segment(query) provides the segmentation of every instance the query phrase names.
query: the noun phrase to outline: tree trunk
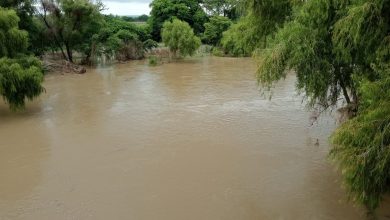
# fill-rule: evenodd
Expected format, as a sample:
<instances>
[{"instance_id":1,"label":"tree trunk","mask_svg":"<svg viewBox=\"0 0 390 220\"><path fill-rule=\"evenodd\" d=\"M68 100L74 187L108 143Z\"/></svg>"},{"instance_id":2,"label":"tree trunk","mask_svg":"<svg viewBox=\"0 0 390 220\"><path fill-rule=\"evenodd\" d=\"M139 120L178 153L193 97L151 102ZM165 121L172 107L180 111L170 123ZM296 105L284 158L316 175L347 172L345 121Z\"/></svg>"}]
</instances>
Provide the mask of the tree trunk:
<instances>
[{"instance_id":1,"label":"tree trunk","mask_svg":"<svg viewBox=\"0 0 390 220\"><path fill-rule=\"evenodd\" d=\"M348 105L351 104L351 100L348 94L348 92L345 86L343 81L341 79L340 81L340 85L342 89L343 93L343 94Z\"/></svg>"},{"instance_id":2,"label":"tree trunk","mask_svg":"<svg viewBox=\"0 0 390 220\"><path fill-rule=\"evenodd\" d=\"M56 44L58 48L59 47L61 52L64 59L69 61L69 60L66 56L61 44L57 37L55 32L54 30L49 23L46 18L46 10L44 7L43 12L44 12L43 15L41 13L41 17L44 22L44 23L48 29L52 31L55 44ZM41 4L43 7L43 3L41 0Z\"/></svg>"},{"instance_id":3,"label":"tree trunk","mask_svg":"<svg viewBox=\"0 0 390 220\"><path fill-rule=\"evenodd\" d=\"M68 43L65 43L65 45L68 57L68 61L72 63L74 63L73 60L72 52L71 48L70 48Z\"/></svg>"}]
</instances>

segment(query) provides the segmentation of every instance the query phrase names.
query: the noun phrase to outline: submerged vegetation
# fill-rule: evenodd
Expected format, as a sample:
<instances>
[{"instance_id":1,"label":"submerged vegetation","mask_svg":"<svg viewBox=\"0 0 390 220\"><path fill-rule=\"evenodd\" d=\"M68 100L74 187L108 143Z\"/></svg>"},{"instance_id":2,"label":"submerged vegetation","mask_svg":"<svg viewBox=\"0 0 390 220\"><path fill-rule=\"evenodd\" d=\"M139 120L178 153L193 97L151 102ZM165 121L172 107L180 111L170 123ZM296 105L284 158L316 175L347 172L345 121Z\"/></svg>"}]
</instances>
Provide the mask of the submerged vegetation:
<instances>
[{"instance_id":1,"label":"submerged vegetation","mask_svg":"<svg viewBox=\"0 0 390 220\"><path fill-rule=\"evenodd\" d=\"M189 24L183 21L175 19L172 22L168 21L164 23L162 31L162 40L164 43L170 50L173 54L173 58L184 57L188 55L193 55L195 51L199 48L201 43L199 37L195 36L193 31Z\"/></svg>"}]
</instances>

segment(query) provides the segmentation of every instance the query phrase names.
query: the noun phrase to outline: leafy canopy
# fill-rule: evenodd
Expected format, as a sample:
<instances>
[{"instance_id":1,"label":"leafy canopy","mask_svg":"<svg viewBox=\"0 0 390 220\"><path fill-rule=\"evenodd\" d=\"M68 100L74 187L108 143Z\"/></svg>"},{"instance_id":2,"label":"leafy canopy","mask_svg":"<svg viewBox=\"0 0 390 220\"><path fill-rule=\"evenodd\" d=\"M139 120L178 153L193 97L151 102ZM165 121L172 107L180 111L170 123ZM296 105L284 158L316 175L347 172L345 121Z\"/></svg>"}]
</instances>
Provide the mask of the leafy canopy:
<instances>
[{"instance_id":1,"label":"leafy canopy","mask_svg":"<svg viewBox=\"0 0 390 220\"><path fill-rule=\"evenodd\" d=\"M267 88L271 88L272 83L286 76L288 70L294 70L297 75L297 88L306 95L309 101L309 106L314 107L316 104L323 108L327 108L336 105L341 94L349 105L356 101L356 97L349 97L356 95L355 86L352 80L352 69L350 65L337 58L334 45L332 41L333 31L333 27L340 17L338 13L342 6L335 1L319 0L306 2L294 15L295 18L285 24L283 28L279 29L274 38L269 43L268 47L263 50L258 50L257 54L259 67L258 72L258 79L261 84Z\"/></svg>"},{"instance_id":2,"label":"leafy canopy","mask_svg":"<svg viewBox=\"0 0 390 220\"><path fill-rule=\"evenodd\" d=\"M238 12L239 2L238 0L203 0L201 5L205 8L206 12L212 16L221 16L226 17L233 20L237 18L239 14Z\"/></svg>"},{"instance_id":3,"label":"leafy canopy","mask_svg":"<svg viewBox=\"0 0 390 220\"><path fill-rule=\"evenodd\" d=\"M147 42L149 47L153 47L152 42L148 41L150 37L149 30L144 26L139 26L129 22L125 21L122 17L114 16L109 15L104 17L105 22L102 28L98 34L94 35L93 43L94 47L94 54L99 56L104 55L108 57L112 57L118 60L139 59L143 57L145 48L143 42Z\"/></svg>"},{"instance_id":4,"label":"leafy canopy","mask_svg":"<svg viewBox=\"0 0 390 220\"><path fill-rule=\"evenodd\" d=\"M24 54L27 50L28 42L28 35L26 31L20 30L18 26L19 18L14 10L8 10L0 7L0 94L9 105L12 110L15 110L24 108L26 99L31 100L39 95L43 90L41 84L43 80L43 73L40 61L33 57L29 57Z\"/></svg>"},{"instance_id":5,"label":"leafy canopy","mask_svg":"<svg viewBox=\"0 0 390 220\"><path fill-rule=\"evenodd\" d=\"M60 50L64 58L73 63L73 50L83 53L90 57L93 36L98 33L103 23L103 17L100 12L102 5L99 3L95 3L90 0L60 0L56 1L42 0L41 5L42 8L41 13L41 17L53 42L53 46Z\"/></svg>"},{"instance_id":6,"label":"leafy canopy","mask_svg":"<svg viewBox=\"0 0 390 220\"><path fill-rule=\"evenodd\" d=\"M205 30L202 36L202 39L206 44L217 45L219 44L222 37L222 33L228 29L232 24L231 20L225 17L219 16L212 16L214 17L210 17L210 21L204 24L205 28Z\"/></svg>"},{"instance_id":7,"label":"leafy canopy","mask_svg":"<svg viewBox=\"0 0 390 220\"><path fill-rule=\"evenodd\" d=\"M201 43L199 37L195 36L193 31L189 24L183 21L178 20L177 18L172 21L166 21L163 26L162 33L162 39L164 43L170 50L174 55L174 57L181 56L193 55L194 53L199 47Z\"/></svg>"},{"instance_id":8,"label":"leafy canopy","mask_svg":"<svg viewBox=\"0 0 390 220\"><path fill-rule=\"evenodd\" d=\"M206 14L200 5L200 0L154 0L150 5L151 9L152 8L148 22L151 27L153 40L160 41L161 39L161 30L163 25L165 21L174 19L175 18L186 22L193 28L195 33L198 34L202 33L204 30L204 24L208 19Z\"/></svg>"},{"instance_id":9,"label":"leafy canopy","mask_svg":"<svg viewBox=\"0 0 390 220\"><path fill-rule=\"evenodd\" d=\"M33 53L37 55L42 55L46 47L45 36L42 28L42 24L39 21L36 16L36 0L0 0L0 7L11 9L15 10L17 15L20 19L19 24L19 28L28 32L29 34L29 42L28 51Z\"/></svg>"},{"instance_id":10,"label":"leafy canopy","mask_svg":"<svg viewBox=\"0 0 390 220\"><path fill-rule=\"evenodd\" d=\"M323 108L337 106L342 99L346 105L343 109L347 111L353 118L342 125L333 134L331 140L334 146L330 154L342 171L343 178L352 199L367 206L370 211L375 210L379 205L383 195L389 191L390 187L390 111L390 13L390 2L385 0L373 0L363 1L359 0L343 1L313 0L301 2L295 6L291 18L286 20L282 27L277 28L275 34L268 34L269 41L264 49L259 48L256 52L258 64L258 81L267 88L271 88L274 82L286 76L288 71L293 70L297 75L297 87L309 99L309 106L315 107L319 104Z\"/></svg>"},{"instance_id":11,"label":"leafy canopy","mask_svg":"<svg viewBox=\"0 0 390 220\"><path fill-rule=\"evenodd\" d=\"M221 41L223 50L228 54L232 56L250 56L256 48L263 48L267 46L267 38L271 38L277 29L283 26L284 22L290 19L294 6L297 5L296 0L246 0L241 2L246 10L244 16L239 19L237 23L233 25L224 33Z\"/></svg>"}]
</instances>

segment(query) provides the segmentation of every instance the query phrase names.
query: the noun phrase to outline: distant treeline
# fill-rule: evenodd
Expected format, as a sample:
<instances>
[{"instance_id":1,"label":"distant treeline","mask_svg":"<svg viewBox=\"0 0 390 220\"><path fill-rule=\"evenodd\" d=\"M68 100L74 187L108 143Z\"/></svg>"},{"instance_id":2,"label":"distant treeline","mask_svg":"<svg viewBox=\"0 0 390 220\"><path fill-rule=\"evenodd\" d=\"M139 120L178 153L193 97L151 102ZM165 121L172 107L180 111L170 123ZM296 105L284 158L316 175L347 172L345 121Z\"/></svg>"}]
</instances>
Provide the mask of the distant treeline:
<instances>
[{"instance_id":1,"label":"distant treeline","mask_svg":"<svg viewBox=\"0 0 390 220\"><path fill-rule=\"evenodd\" d=\"M130 22L147 22L147 21L149 17L148 15L142 14L144 15L136 16L117 16L124 20Z\"/></svg>"}]
</instances>

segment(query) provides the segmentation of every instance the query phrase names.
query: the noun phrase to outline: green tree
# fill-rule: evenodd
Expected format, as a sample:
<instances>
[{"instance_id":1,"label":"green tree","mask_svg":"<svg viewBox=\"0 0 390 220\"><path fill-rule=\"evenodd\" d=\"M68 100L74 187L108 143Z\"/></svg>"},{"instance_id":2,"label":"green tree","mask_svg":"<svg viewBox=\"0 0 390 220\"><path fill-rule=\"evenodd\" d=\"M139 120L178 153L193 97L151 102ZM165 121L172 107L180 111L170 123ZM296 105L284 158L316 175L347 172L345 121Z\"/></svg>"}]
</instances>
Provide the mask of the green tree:
<instances>
[{"instance_id":1,"label":"green tree","mask_svg":"<svg viewBox=\"0 0 390 220\"><path fill-rule=\"evenodd\" d=\"M205 43L213 45L218 45L222 37L222 33L228 29L232 24L231 20L225 17L219 16L212 16L214 17L210 17L210 21L203 26L205 26L205 30L203 34L202 39Z\"/></svg>"},{"instance_id":2,"label":"green tree","mask_svg":"<svg viewBox=\"0 0 390 220\"><path fill-rule=\"evenodd\" d=\"M336 105L341 95L350 107L356 106L356 98L352 98L356 95L356 88L352 80L352 69L350 65L337 58L332 40L334 32L333 27L342 14L342 9L346 6L336 1L316 0L305 3L295 14L295 19L285 24L276 34L274 39L270 41L267 49L263 50L259 50L258 57L259 68L258 71L258 80L264 86L268 88L272 87L272 83L286 76L287 70L294 70L297 75L297 87L299 91L303 92L308 99L309 106L313 107L316 105L323 108L331 107Z\"/></svg>"},{"instance_id":3,"label":"green tree","mask_svg":"<svg viewBox=\"0 0 390 220\"><path fill-rule=\"evenodd\" d=\"M26 99L32 100L43 92L43 88L41 84L43 80L43 73L40 61L33 57L27 57L25 54L27 50L28 42L28 36L27 32L19 29L18 26L19 18L14 10L8 10L0 7L0 94L9 105L12 110L15 110L24 108Z\"/></svg>"},{"instance_id":4,"label":"green tree","mask_svg":"<svg viewBox=\"0 0 390 220\"><path fill-rule=\"evenodd\" d=\"M207 13L213 16L223 16L233 20L237 18L238 17L238 13L239 1L237 0L202 0L202 5L205 9Z\"/></svg>"},{"instance_id":5,"label":"green tree","mask_svg":"<svg viewBox=\"0 0 390 220\"><path fill-rule=\"evenodd\" d=\"M242 2L242 6L245 10L245 15L239 19L237 23L233 25L224 33L221 41L221 45L225 53L226 53L232 56L250 56L257 49L267 47L267 38L272 38L277 29L282 27L286 21L288 21L291 17L293 9L301 4L300 0L247 0Z\"/></svg>"},{"instance_id":6,"label":"green tree","mask_svg":"<svg viewBox=\"0 0 390 220\"><path fill-rule=\"evenodd\" d=\"M230 27L227 31L223 32L221 40L221 46L225 53L231 56L250 56L254 50L262 45L262 39L261 41L262 36L258 34L257 29L256 22L248 16L246 16L241 18L238 22L230 26Z\"/></svg>"},{"instance_id":7,"label":"green tree","mask_svg":"<svg viewBox=\"0 0 390 220\"><path fill-rule=\"evenodd\" d=\"M342 171L344 182L353 200L364 205L372 212L378 207L384 195L389 191L390 173L390 73L390 69L380 72L383 78L375 81L363 81L359 89L362 102L359 108L359 112L357 116L341 125L332 135L331 140L333 147L330 153L331 158L335 161Z\"/></svg>"},{"instance_id":8,"label":"green tree","mask_svg":"<svg viewBox=\"0 0 390 220\"><path fill-rule=\"evenodd\" d=\"M352 199L367 206L371 212L378 207L383 195L389 191L390 173L390 120L389 116L390 102L390 67L390 2L383 0L363 1L357 0L343 1L313 0L304 2L292 13L292 19L283 25L270 40L266 49L258 50L257 57L259 66L258 73L258 81L267 88L271 88L272 83L286 76L287 71L292 70L297 73L297 87L309 99L309 106L313 107L319 105L324 108L335 107L342 99L346 105L343 109L353 118L345 123L333 133L331 141L334 145L330 155L340 167L348 190Z\"/></svg>"},{"instance_id":9,"label":"green tree","mask_svg":"<svg viewBox=\"0 0 390 220\"><path fill-rule=\"evenodd\" d=\"M158 47L158 42L155 41L151 39L149 39L143 42L144 48L146 50L150 50Z\"/></svg>"},{"instance_id":10,"label":"green tree","mask_svg":"<svg viewBox=\"0 0 390 220\"><path fill-rule=\"evenodd\" d=\"M42 8L41 13L41 17L53 42L55 47L59 49L66 60L73 62L73 51L75 50L84 53L88 58L91 54L92 48L92 40L94 35L98 33L99 29L102 27L103 17L100 12L103 6L99 3L94 3L90 0L59 0L57 1L41 0L41 4Z\"/></svg>"},{"instance_id":11,"label":"green tree","mask_svg":"<svg viewBox=\"0 0 390 220\"><path fill-rule=\"evenodd\" d=\"M204 23L207 22L207 16L200 5L200 0L154 0L150 5L151 9L152 8L148 22L151 27L153 39L157 41L161 41L161 30L163 25L165 21L175 18L186 22L193 28L195 33L198 34L202 33L204 30Z\"/></svg>"},{"instance_id":12,"label":"green tree","mask_svg":"<svg viewBox=\"0 0 390 220\"><path fill-rule=\"evenodd\" d=\"M143 26L139 26L127 21L122 17L114 16L105 16L105 22L103 27L98 34L94 35L93 42L93 54L99 56L104 55L108 57L113 57L118 60L139 59L144 56L144 50L153 47L152 42L150 42L150 36L148 28ZM144 46L143 42L148 43Z\"/></svg>"},{"instance_id":13,"label":"green tree","mask_svg":"<svg viewBox=\"0 0 390 220\"><path fill-rule=\"evenodd\" d=\"M19 29L26 30L29 34L29 42L28 51L29 51L37 55L42 55L46 47L46 40L43 29L42 24L36 17L36 10L35 6L36 2L35 0L2 0L0 3L0 7L11 9L15 10L20 20L19 23Z\"/></svg>"},{"instance_id":14,"label":"green tree","mask_svg":"<svg viewBox=\"0 0 390 220\"><path fill-rule=\"evenodd\" d=\"M267 37L276 31L277 28L283 25L285 21L289 19L290 15L292 14L293 8L300 0L245 0L244 3L246 8L248 8L248 19L252 20L252 23L255 23L254 27L257 27L257 34L263 38L264 42L264 46L266 46Z\"/></svg>"},{"instance_id":15,"label":"green tree","mask_svg":"<svg viewBox=\"0 0 390 220\"><path fill-rule=\"evenodd\" d=\"M333 135L331 140L334 146L331 152L331 156L343 171L344 180L352 198L357 201L366 205L371 212L378 207L382 198L390 189L390 117L390 13L390 2L385 0L371 1L363 1L353 0L345 8L345 15L338 20L334 27L333 41L335 46L335 52L337 59L349 64L352 68L353 78L357 88L358 111L356 117L342 125Z\"/></svg>"},{"instance_id":16,"label":"green tree","mask_svg":"<svg viewBox=\"0 0 390 220\"><path fill-rule=\"evenodd\" d=\"M137 17L136 19L137 21L146 22L148 20L149 16L144 14L142 15Z\"/></svg>"},{"instance_id":17,"label":"green tree","mask_svg":"<svg viewBox=\"0 0 390 220\"><path fill-rule=\"evenodd\" d=\"M162 39L164 43L170 50L172 52L174 57L182 56L193 55L194 53L199 47L201 43L199 37L195 36L193 31L189 24L183 21L177 20L179 19L174 19L172 22L166 21L163 26L162 33Z\"/></svg>"}]
</instances>

